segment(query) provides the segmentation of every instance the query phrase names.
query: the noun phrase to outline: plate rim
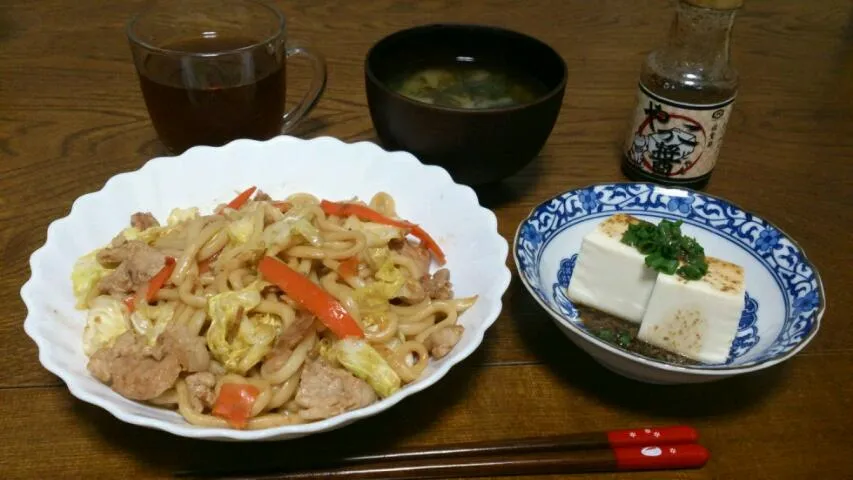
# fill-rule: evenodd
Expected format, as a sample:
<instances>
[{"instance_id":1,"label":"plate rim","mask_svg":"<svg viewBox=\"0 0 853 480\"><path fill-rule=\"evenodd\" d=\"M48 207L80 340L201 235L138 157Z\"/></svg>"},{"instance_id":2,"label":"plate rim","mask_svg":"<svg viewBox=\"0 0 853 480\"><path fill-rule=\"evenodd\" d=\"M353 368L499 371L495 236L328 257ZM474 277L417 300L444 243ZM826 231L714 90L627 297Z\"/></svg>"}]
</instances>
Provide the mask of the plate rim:
<instances>
[{"instance_id":1,"label":"plate rim","mask_svg":"<svg viewBox=\"0 0 853 480\"><path fill-rule=\"evenodd\" d=\"M665 186L649 182L620 181L622 182L598 182L560 192L536 204L519 223L513 236L512 253L518 275L530 296L559 324L569 329L572 334L628 361L655 369L700 376L727 376L752 372L764 369L783 362L795 356L809 344L820 330L827 303L822 279L816 266L807 256L805 251L795 239L763 216L757 215L735 203L722 197L689 188ZM747 366L728 365L720 366L692 365L677 365L633 354L613 346L577 326L548 304L543 302L535 292L527 277L519 270L518 244L523 226L527 224L536 211L552 201L570 194L599 187L633 186L632 185L646 186L652 189L677 190L714 199L725 203L760 220L780 232L799 252L803 262L811 268L814 274L820 301L819 308L814 312L815 324L811 332L793 348L783 354Z\"/></svg>"},{"instance_id":2,"label":"plate rim","mask_svg":"<svg viewBox=\"0 0 853 480\"><path fill-rule=\"evenodd\" d=\"M178 436L215 441L255 441L288 440L341 428L355 421L381 413L442 380L452 368L470 357L483 343L486 333L495 323L503 310L503 299L510 285L512 275L507 263L510 245L506 238L500 234L498 220L494 212L482 205L474 190L470 186L456 182L444 168L423 163L408 151L387 150L375 143L365 140L350 142L326 135L305 139L288 135L279 135L267 140L236 139L221 146L195 146L178 156L159 156L150 158L137 168L119 172L108 177L98 189L87 192L75 198L67 212L62 216L54 219L47 225L45 239L28 257L30 275L19 290L19 295L28 311L23 322L24 331L36 345L39 361L44 368L62 380L71 394L78 399L101 408L125 423L164 431ZM38 264L46 254L52 231L69 221L83 198L100 195L119 176L138 175L155 164L172 161L183 156L237 148L250 144L254 146L294 143L332 143L335 148L351 148L358 146L371 149L375 155L395 157L391 161L403 161L419 169L424 168L439 172L440 185L463 191L474 201L474 211L489 224L489 241L498 246L502 263L495 271L500 273L491 283L497 298L483 315L480 328L470 330L475 336L468 347L452 357L448 356L435 370L430 381L414 381L394 394L367 406L318 421L256 430L244 430L196 426L181 419L183 424L162 419L142 416L128 410L109 397L91 391L77 382L78 374L64 367L49 354L52 342L38 331L40 321L35 317L50 317L49 309L33 298ZM163 409L134 401L137 405L176 415L175 411Z\"/></svg>"}]
</instances>

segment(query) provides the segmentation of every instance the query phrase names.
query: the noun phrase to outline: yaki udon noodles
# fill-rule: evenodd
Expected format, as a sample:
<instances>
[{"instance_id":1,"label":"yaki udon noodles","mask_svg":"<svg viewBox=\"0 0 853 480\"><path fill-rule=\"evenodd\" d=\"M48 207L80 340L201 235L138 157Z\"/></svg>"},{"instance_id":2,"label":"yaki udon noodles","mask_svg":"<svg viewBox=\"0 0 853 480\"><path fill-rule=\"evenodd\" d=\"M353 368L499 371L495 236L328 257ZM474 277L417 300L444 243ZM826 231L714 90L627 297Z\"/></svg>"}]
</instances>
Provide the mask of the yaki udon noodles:
<instances>
[{"instance_id":1,"label":"yaki udon noodles","mask_svg":"<svg viewBox=\"0 0 853 480\"><path fill-rule=\"evenodd\" d=\"M476 298L453 298L448 269L430 273L431 258L443 265L445 257L438 244L420 227L397 217L393 197L378 192L368 203L320 201L309 194L296 194L277 202L253 187L206 216L196 208L174 209L163 226L150 213L134 213L130 225L106 246L78 259L71 277L79 308L89 310L83 338L90 373L127 398L177 410L191 425L256 429L319 420L365 406L418 379L432 358L444 357L464 334L457 316L472 305Z\"/></svg>"}]
</instances>

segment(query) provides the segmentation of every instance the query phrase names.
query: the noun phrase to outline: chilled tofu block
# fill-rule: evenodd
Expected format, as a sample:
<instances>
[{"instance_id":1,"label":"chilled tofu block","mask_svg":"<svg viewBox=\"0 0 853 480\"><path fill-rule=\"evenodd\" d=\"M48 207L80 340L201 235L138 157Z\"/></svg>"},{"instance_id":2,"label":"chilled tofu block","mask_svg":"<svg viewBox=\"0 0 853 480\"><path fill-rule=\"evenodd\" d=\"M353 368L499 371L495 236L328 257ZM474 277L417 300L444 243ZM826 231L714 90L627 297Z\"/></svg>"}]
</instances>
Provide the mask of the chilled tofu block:
<instances>
[{"instance_id":1,"label":"chilled tofu block","mask_svg":"<svg viewBox=\"0 0 853 480\"><path fill-rule=\"evenodd\" d=\"M621 238L630 225L642 221L629 215L617 214L608 218L583 238L579 254L566 294L573 302L591 307L631 322L639 323L642 319L654 286L657 273L644 265L644 256L633 247L622 243Z\"/></svg>"},{"instance_id":2,"label":"chilled tofu block","mask_svg":"<svg viewBox=\"0 0 853 480\"><path fill-rule=\"evenodd\" d=\"M725 363L737 331L739 322L744 306L745 281L743 268L735 264L707 256L708 273L701 280L689 281L675 275L659 274L640 327L637 339L700 362L711 363Z\"/></svg>"}]
</instances>

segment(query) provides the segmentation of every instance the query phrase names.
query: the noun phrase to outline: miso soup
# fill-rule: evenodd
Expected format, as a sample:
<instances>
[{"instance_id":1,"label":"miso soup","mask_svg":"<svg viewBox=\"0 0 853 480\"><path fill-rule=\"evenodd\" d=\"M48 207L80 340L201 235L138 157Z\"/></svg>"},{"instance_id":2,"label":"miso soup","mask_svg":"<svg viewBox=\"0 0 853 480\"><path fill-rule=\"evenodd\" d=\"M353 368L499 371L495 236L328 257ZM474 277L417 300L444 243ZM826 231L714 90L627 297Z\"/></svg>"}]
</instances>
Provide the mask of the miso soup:
<instances>
[{"instance_id":1,"label":"miso soup","mask_svg":"<svg viewBox=\"0 0 853 480\"><path fill-rule=\"evenodd\" d=\"M531 75L473 63L460 62L447 65L410 69L389 84L394 91L413 100L444 107L474 109L504 108L532 102L547 93L545 86Z\"/></svg>"}]
</instances>

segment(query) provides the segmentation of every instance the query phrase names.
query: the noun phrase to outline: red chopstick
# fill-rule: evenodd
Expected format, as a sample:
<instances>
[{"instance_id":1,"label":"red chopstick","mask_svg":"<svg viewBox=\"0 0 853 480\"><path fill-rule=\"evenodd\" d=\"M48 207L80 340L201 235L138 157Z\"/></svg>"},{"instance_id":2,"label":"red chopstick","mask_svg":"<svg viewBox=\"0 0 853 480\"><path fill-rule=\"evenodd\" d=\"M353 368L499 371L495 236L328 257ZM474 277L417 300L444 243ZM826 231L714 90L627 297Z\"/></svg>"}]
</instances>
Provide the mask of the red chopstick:
<instances>
[{"instance_id":1,"label":"red chopstick","mask_svg":"<svg viewBox=\"0 0 853 480\"><path fill-rule=\"evenodd\" d=\"M287 480L300 480L312 478L347 479L363 478L380 479L416 479L508 475L532 475L541 474L685 469L702 467L709 459L709 452L702 446L697 444L698 435L694 428L683 426L659 428L647 428L570 434L557 436L526 438L502 441L464 443L424 448L407 448L379 454L353 456L331 461L329 467L266 475L261 478ZM257 472L251 476L259 479Z\"/></svg>"},{"instance_id":2,"label":"red chopstick","mask_svg":"<svg viewBox=\"0 0 853 480\"><path fill-rule=\"evenodd\" d=\"M605 449L654 445L689 444L698 442L698 432L689 426L673 426L658 428L646 428L578 433L553 436L523 438L508 440L461 443L426 448L420 447L406 448L384 453L353 456L340 459L336 463L356 463L386 461L405 461L432 458L445 458L475 455L506 455L549 451Z\"/></svg>"}]
</instances>

